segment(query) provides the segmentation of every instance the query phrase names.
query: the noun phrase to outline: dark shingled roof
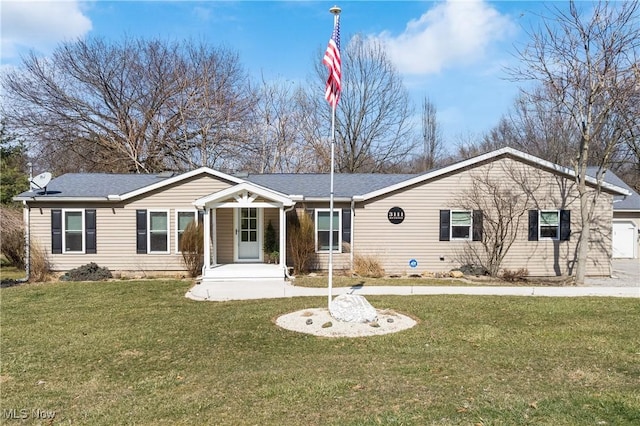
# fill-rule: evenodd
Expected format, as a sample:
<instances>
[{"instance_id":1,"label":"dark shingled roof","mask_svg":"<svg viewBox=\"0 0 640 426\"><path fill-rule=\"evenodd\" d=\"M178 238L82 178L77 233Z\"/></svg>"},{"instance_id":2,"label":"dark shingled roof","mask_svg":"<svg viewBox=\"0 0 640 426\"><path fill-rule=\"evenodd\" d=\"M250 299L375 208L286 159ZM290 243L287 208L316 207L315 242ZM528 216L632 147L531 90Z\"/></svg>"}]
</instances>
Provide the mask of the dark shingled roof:
<instances>
[{"instance_id":1,"label":"dark shingled roof","mask_svg":"<svg viewBox=\"0 0 640 426\"><path fill-rule=\"evenodd\" d=\"M105 198L110 195L121 195L161 182L171 176L167 175L145 174L73 173L68 173L54 179L48 184L46 196L42 190L27 191L17 196L27 198L35 196L41 198L45 197ZM330 174L249 174L245 180L287 195L301 195L307 198L330 198ZM340 198L350 198L356 195L363 195L407 180L419 176L414 174L334 174L334 196ZM633 194L627 197L615 196L614 210L640 210L640 195L609 170L605 175L606 182L629 190ZM588 173L594 177L598 168L588 168Z\"/></svg>"},{"instance_id":2,"label":"dark shingled roof","mask_svg":"<svg viewBox=\"0 0 640 426\"><path fill-rule=\"evenodd\" d=\"M640 211L640 195L636 192L620 178L612 172L608 170L605 174L604 181L611 184L621 187L630 191L632 194L626 197L622 196L614 196L613 209L617 211L622 210L627 210ZM587 167L587 174L594 177L595 177L598 170L598 167Z\"/></svg>"},{"instance_id":3,"label":"dark shingled roof","mask_svg":"<svg viewBox=\"0 0 640 426\"><path fill-rule=\"evenodd\" d=\"M54 179L53 178L47 187L46 195L42 190L37 189L32 192L28 191L21 194L17 197L31 197L35 195L39 197L90 197L105 198L109 195L120 195L163 181L167 177L160 177L154 174L119 174L97 173L68 173Z\"/></svg>"},{"instance_id":4,"label":"dark shingled roof","mask_svg":"<svg viewBox=\"0 0 640 426\"><path fill-rule=\"evenodd\" d=\"M250 174L245 179L251 182L288 195L302 195L308 198L330 198L330 174ZM362 195L407 180L416 176L412 174L334 174L334 196L340 198L344 197L349 198L355 195Z\"/></svg>"},{"instance_id":5,"label":"dark shingled roof","mask_svg":"<svg viewBox=\"0 0 640 426\"><path fill-rule=\"evenodd\" d=\"M68 173L54 179L48 185L46 194L40 190L29 191L22 193L17 197L72 197L105 198L110 195L121 195L162 181L169 178L152 174L119 174L97 173ZM250 174L244 179L248 181L287 195L302 195L308 198L330 198L330 174ZM350 198L355 195L361 195L398 183L416 176L411 174L334 174L334 196Z\"/></svg>"}]
</instances>

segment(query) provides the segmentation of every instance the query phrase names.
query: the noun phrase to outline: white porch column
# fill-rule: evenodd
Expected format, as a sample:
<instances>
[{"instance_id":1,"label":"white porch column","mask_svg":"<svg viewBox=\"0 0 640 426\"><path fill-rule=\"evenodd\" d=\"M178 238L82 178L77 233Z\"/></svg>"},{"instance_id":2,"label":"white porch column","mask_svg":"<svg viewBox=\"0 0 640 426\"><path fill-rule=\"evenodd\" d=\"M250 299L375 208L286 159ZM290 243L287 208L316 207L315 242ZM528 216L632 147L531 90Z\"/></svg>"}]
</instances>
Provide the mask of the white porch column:
<instances>
[{"instance_id":1,"label":"white porch column","mask_svg":"<svg viewBox=\"0 0 640 426\"><path fill-rule=\"evenodd\" d=\"M280 236L279 245L280 263L281 267L286 268L286 216L284 206L281 206L279 210L279 231L280 229L279 236Z\"/></svg>"},{"instance_id":2,"label":"white porch column","mask_svg":"<svg viewBox=\"0 0 640 426\"><path fill-rule=\"evenodd\" d=\"M210 227L208 231L210 236L212 251L212 255L211 259L213 259L213 264L216 265L218 264L217 259L217 231L216 233L217 225L217 209L212 209L210 219Z\"/></svg>"},{"instance_id":3,"label":"white porch column","mask_svg":"<svg viewBox=\"0 0 640 426\"><path fill-rule=\"evenodd\" d=\"M204 269L203 273L211 267L210 256L210 224L211 226L210 209L205 206L204 213L204 222L203 227L204 225Z\"/></svg>"}]
</instances>

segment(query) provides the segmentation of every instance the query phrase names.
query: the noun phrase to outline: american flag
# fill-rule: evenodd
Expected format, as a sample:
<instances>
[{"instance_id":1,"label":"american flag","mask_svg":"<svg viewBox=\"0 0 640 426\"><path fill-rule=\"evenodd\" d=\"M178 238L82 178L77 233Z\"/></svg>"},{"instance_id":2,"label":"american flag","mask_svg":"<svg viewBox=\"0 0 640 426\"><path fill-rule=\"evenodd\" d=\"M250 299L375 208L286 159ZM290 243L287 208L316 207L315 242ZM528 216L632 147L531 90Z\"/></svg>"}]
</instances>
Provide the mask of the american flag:
<instances>
[{"instance_id":1,"label":"american flag","mask_svg":"<svg viewBox=\"0 0 640 426\"><path fill-rule=\"evenodd\" d=\"M332 107L336 106L340 97L341 85L341 69L340 46L340 30L339 15L336 15L334 29L322 62L328 67L329 73L326 86L325 97Z\"/></svg>"}]
</instances>

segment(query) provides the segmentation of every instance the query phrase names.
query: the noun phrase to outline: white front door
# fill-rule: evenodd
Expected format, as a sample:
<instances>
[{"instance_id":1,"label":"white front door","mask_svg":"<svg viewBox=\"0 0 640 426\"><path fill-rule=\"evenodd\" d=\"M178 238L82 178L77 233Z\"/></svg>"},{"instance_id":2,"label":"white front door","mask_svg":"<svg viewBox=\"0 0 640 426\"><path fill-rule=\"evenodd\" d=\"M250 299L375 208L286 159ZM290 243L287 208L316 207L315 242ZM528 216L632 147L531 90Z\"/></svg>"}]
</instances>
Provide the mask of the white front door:
<instances>
[{"instance_id":1,"label":"white front door","mask_svg":"<svg viewBox=\"0 0 640 426\"><path fill-rule=\"evenodd\" d=\"M238 208L236 211L236 228L235 232L236 246L236 261L245 262L249 262L253 261L262 262L262 209L254 208Z\"/></svg>"}]
</instances>

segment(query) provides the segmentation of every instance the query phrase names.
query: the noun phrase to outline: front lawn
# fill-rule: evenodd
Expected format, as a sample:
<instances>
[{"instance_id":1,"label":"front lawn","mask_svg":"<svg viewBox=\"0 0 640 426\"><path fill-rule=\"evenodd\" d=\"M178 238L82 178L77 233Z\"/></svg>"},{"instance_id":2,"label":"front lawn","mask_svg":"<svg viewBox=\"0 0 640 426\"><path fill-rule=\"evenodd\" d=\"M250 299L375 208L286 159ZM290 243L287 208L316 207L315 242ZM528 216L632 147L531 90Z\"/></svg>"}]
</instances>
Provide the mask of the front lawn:
<instances>
[{"instance_id":1,"label":"front lawn","mask_svg":"<svg viewBox=\"0 0 640 426\"><path fill-rule=\"evenodd\" d=\"M0 289L1 358L0 407L3 423L25 415L30 423L46 423L33 417L56 413L53 423L105 425L117 424L324 425L526 424L545 425L640 425L640 305L637 299L438 296L371 296L367 298L376 308L391 308L418 318L419 325L401 333L365 338L319 338L280 329L272 322L279 314L327 303L324 297L230 302L195 302L182 297L191 283L184 281L119 281L94 283L58 282Z\"/></svg>"},{"instance_id":2,"label":"front lawn","mask_svg":"<svg viewBox=\"0 0 640 426\"><path fill-rule=\"evenodd\" d=\"M406 276L373 278L365 277L356 277L340 275L333 275L333 287L372 286L560 286L573 285L570 279L566 277L529 277L520 280L508 281L497 278L482 276L466 276L462 278L442 278L415 276ZM299 275L294 278L293 285L301 287L322 288L328 286L328 278L326 275L314 274L308 275Z\"/></svg>"},{"instance_id":3,"label":"front lawn","mask_svg":"<svg viewBox=\"0 0 640 426\"><path fill-rule=\"evenodd\" d=\"M459 286L478 285L471 281L467 280L447 278L428 278L403 276L395 278L385 277L378 278L360 277L355 277L340 275L333 275L333 287L372 286ZM325 275L300 275L296 276L292 284L301 287L322 288L328 286L328 277ZM496 280L492 280L494 284Z\"/></svg>"}]
</instances>

